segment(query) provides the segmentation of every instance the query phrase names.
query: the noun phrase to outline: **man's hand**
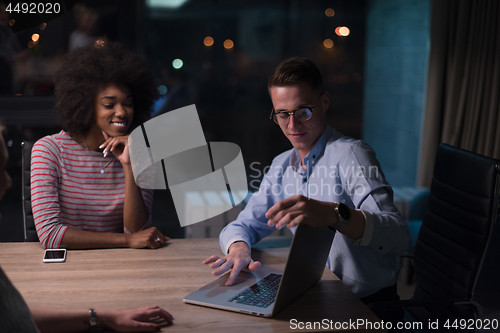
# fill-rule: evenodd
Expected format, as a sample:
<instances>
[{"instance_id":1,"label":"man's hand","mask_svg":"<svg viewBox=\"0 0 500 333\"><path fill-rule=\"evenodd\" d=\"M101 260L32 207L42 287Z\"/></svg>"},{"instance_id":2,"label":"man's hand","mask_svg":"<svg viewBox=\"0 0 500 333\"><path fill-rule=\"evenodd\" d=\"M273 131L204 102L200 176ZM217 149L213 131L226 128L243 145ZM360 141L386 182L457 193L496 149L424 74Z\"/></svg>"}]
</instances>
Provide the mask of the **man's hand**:
<instances>
[{"instance_id":1,"label":"man's hand","mask_svg":"<svg viewBox=\"0 0 500 333\"><path fill-rule=\"evenodd\" d=\"M153 227L134 233L127 235L127 243L128 247L133 248L152 248L154 249L162 247L170 238L165 236L155 227Z\"/></svg>"},{"instance_id":2,"label":"man's hand","mask_svg":"<svg viewBox=\"0 0 500 333\"><path fill-rule=\"evenodd\" d=\"M203 261L204 264L210 264L209 268L216 269L211 273L216 276L221 275L231 269L231 272L228 279L224 285L228 286L232 285L241 270L257 271L261 267L261 263L258 261L253 261L250 255L251 253L250 249L245 242L235 242L230 247L228 253L225 257L221 258L215 255L208 258Z\"/></svg>"},{"instance_id":3,"label":"man's hand","mask_svg":"<svg viewBox=\"0 0 500 333\"><path fill-rule=\"evenodd\" d=\"M301 223L307 224L312 227L319 227L328 226L333 227L338 221L338 217L335 211L336 203L325 202L307 198L301 195L295 195L295 196L285 199L275 204L267 211L265 215L268 220L268 226L276 226L277 230L287 226L290 228L294 227Z\"/></svg>"},{"instance_id":4,"label":"man's hand","mask_svg":"<svg viewBox=\"0 0 500 333\"><path fill-rule=\"evenodd\" d=\"M161 326L154 322L149 322L150 319L155 318L159 318L165 321L171 326L172 322L173 316L163 309L157 306L146 306L133 310L121 310L111 311L99 310L96 312L99 324L106 328L110 328L117 332L130 332L161 331Z\"/></svg>"}]
</instances>

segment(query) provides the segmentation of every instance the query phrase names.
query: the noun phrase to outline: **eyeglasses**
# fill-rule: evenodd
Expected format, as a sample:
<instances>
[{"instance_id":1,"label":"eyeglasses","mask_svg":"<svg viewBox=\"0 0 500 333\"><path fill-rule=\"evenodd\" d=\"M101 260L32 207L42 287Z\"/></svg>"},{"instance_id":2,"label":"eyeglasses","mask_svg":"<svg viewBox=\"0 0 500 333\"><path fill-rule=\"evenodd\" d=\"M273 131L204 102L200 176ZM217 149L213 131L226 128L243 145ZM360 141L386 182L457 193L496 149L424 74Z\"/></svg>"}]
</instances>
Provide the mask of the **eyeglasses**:
<instances>
[{"instance_id":1,"label":"eyeglasses","mask_svg":"<svg viewBox=\"0 0 500 333\"><path fill-rule=\"evenodd\" d=\"M300 107L295 109L289 110L285 110L277 112L276 113L273 107L270 117L270 119L273 119L276 124L287 124L291 115L294 115L298 121L302 121L301 122L309 120L312 116L312 112L314 111L314 107ZM317 99L323 95L322 92Z\"/></svg>"}]
</instances>

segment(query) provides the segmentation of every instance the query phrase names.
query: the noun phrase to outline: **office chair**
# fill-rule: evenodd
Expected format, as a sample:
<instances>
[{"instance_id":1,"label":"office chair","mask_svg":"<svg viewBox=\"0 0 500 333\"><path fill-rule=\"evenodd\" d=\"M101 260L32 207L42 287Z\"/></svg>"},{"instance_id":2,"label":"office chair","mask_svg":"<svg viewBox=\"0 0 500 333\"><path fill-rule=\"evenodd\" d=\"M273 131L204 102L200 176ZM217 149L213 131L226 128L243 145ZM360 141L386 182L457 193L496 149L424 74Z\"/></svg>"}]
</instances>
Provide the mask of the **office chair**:
<instances>
[{"instance_id":1,"label":"office chair","mask_svg":"<svg viewBox=\"0 0 500 333\"><path fill-rule=\"evenodd\" d=\"M450 326L458 319L475 319L483 313L482 306L473 298L481 268L489 245L499 206L500 168L500 161L441 143L438 148L427 207L416 244L413 258L416 276L416 286L412 300L389 302L379 302L369 305L373 309L395 307L404 307L407 318L414 322L422 322L425 330L428 323L438 320L441 330L447 321Z\"/></svg>"},{"instance_id":2,"label":"office chair","mask_svg":"<svg viewBox=\"0 0 500 333\"><path fill-rule=\"evenodd\" d=\"M22 151L22 202L23 212L24 234L24 242L37 242L39 241L35 227L31 204L30 174L31 151L34 143L35 142L26 140L21 143Z\"/></svg>"}]
</instances>

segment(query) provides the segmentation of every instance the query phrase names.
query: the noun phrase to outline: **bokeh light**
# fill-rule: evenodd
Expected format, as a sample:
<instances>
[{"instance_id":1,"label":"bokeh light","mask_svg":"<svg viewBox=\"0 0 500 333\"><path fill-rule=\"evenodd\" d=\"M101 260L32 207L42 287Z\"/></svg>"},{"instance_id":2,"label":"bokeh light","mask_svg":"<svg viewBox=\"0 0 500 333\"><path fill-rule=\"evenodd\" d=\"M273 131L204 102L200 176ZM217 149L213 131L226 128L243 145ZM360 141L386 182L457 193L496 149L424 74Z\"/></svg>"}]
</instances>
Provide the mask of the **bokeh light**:
<instances>
[{"instance_id":1,"label":"bokeh light","mask_svg":"<svg viewBox=\"0 0 500 333\"><path fill-rule=\"evenodd\" d=\"M325 39L323 42L323 46L326 48L331 49L329 48L333 48L334 44L334 42L330 39Z\"/></svg>"},{"instance_id":2,"label":"bokeh light","mask_svg":"<svg viewBox=\"0 0 500 333\"><path fill-rule=\"evenodd\" d=\"M341 36L348 36L350 33L350 29L344 26L345 27L341 27L339 31Z\"/></svg>"},{"instance_id":3,"label":"bokeh light","mask_svg":"<svg viewBox=\"0 0 500 333\"><path fill-rule=\"evenodd\" d=\"M103 46L104 46L105 42L105 40L101 39L99 39L94 42L94 47L99 48Z\"/></svg>"},{"instance_id":4,"label":"bokeh light","mask_svg":"<svg viewBox=\"0 0 500 333\"><path fill-rule=\"evenodd\" d=\"M208 47L213 45L214 44L214 40L211 36L207 36L206 38L205 36L203 43L204 41L204 45Z\"/></svg>"},{"instance_id":5,"label":"bokeh light","mask_svg":"<svg viewBox=\"0 0 500 333\"><path fill-rule=\"evenodd\" d=\"M183 62L182 60L177 58L178 59L173 60L172 64L173 68L178 69L179 69L183 66Z\"/></svg>"},{"instance_id":6,"label":"bokeh light","mask_svg":"<svg viewBox=\"0 0 500 333\"><path fill-rule=\"evenodd\" d=\"M28 44L28 48L32 48L33 47L35 43L33 41L29 41Z\"/></svg>"},{"instance_id":7,"label":"bokeh light","mask_svg":"<svg viewBox=\"0 0 500 333\"><path fill-rule=\"evenodd\" d=\"M36 33L31 36L33 37L31 37L33 42L37 42L39 40L40 36L40 35Z\"/></svg>"},{"instance_id":8,"label":"bokeh light","mask_svg":"<svg viewBox=\"0 0 500 333\"><path fill-rule=\"evenodd\" d=\"M327 8L325 11L325 15L329 17L333 17L335 15L335 11L331 8Z\"/></svg>"},{"instance_id":9,"label":"bokeh light","mask_svg":"<svg viewBox=\"0 0 500 333\"><path fill-rule=\"evenodd\" d=\"M13 19L12 18L9 22L9 25L12 26L14 25L16 21Z\"/></svg>"},{"instance_id":10,"label":"bokeh light","mask_svg":"<svg viewBox=\"0 0 500 333\"><path fill-rule=\"evenodd\" d=\"M223 44L224 48L228 49L232 49L234 46L234 42L230 39L226 39Z\"/></svg>"},{"instance_id":11,"label":"bokeh light","mask_svg":"<svg viewBox=\"0 0 500 333\"><path fill-rule=\"evenodd\" d=\"M168 89L165 85L161 85L157 87L158 93L161 95L165 95L167 93Z\"/></svg>"},{"instance_id":12,"label":"bokeh light","mask_svg":"<svg viewBox=\"0 0 500 333\"><path fill-rule=\"evenodd\" d=\"M40 26L40 29L43 30L46 28L47 24L46 23L42 23Z\"/></svg>"},{"instance_id":13,"label":"bokeh light","mask_svg":"<svg viewBox=\"0 0 500 333\"><path fill-rule=\"evenodd\" d=\"M343 36L344 37L349 35L350 33L350 29L344 26L340 27L340 26L335 29L335 33L339 36Z\"/></svg>"}]
</instances>

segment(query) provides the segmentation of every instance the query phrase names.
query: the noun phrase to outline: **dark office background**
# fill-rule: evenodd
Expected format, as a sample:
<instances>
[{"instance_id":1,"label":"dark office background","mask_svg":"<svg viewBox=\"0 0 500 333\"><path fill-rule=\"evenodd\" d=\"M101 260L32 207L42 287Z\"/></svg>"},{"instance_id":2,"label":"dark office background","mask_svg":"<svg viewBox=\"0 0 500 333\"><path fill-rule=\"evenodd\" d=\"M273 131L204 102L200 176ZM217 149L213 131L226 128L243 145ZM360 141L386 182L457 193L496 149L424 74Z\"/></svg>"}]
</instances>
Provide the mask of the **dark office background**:
<instances>
[{"instance_id":1,"label":"dark office background","mask_svg":"<svg viewBox=\"0 0 500 333\"><path fill-rule=\"evenodd\" d=\"M311 58L321 69L326 90L330 91L331 103L328 118L330 124L344 134L367 141L376 151L386 177L393 186L415 186L423 109L429 40L430 0L275 0L271 1L189 0L177 8L157 7L158 1L147 1L80 1L77 7L66 14L47 23L43 29L39 26L14 34L27 57L14 66L15 78L10 91L0 95L0 118L8 128L6 135L11 157L8 168L14 183L0 207L5 214L15 214L12 218L2 220L22 224L20 201L20 143L22 139L36 139L59 131L53 112L53 89L51 75L56 68L62 55L67 52L71 33L78 28L75 12L82 6L98 16L93 34L124 43L132 49L148 57L155 72L158 88L169 100L171 109L196 103L207 141L232 141L241 147L249 178L255 176L272 162L273 157L292 147L277 126L269 118L271 103L267 90L267 79L277 64L287 57L296 55ZM161 227L168 235L182 237L169 191L155 191L155 215L168 224ZM14 232L1 232L0 241L21 240L22 234L16 228ZM184 65L178 69L172 66L175 59L181 59ZM213 45L205 46L203 40L208 36L213 37ZM227 38L233 42L233 48L226 49L223 43ZM33 44L33 34L39 34L39 40ZM12 112L13 105L21 107Z\"/></svg>"}]
</instances>

